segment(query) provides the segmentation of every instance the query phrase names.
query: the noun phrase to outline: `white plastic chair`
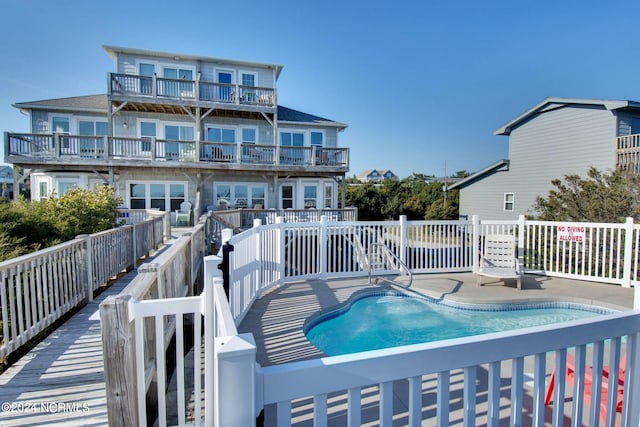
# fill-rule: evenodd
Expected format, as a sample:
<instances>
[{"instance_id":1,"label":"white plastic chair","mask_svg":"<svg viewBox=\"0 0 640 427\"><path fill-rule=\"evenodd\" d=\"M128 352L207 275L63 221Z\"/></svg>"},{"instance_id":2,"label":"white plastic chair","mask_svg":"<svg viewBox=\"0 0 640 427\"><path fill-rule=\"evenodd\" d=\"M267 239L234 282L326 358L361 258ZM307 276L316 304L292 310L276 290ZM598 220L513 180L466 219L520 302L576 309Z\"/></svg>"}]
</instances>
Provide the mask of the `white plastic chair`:
<instances>
[{"instance_id":1,"label":"white plastic chair","mask_svg":"<svg viewBox=\"0 0 640 427\"><path fill-rule=\"evenodd\" d=\"M185 201L180 204L180 209L176 211L176 226L185 225L190 225L191 213L191 208L192 206L190 202Z\"/></svg>"},{"instance_id":2,"label":"white plastic chair","mask_svg":"<svg viewBox=\"0 0 640 427\"><path fill-rule=\"evenodd\" d=\"M502 279L511 279L515 278L517 281L517 288L521 290L521 277L523 273L516 251L517 250L515 236L508 234L493 234L483 236L483 243L481 247L481 254L480 265L477 273L478 277L477 284L481 285L482 276L492 277Z\"/></svg>"}]
</instances>

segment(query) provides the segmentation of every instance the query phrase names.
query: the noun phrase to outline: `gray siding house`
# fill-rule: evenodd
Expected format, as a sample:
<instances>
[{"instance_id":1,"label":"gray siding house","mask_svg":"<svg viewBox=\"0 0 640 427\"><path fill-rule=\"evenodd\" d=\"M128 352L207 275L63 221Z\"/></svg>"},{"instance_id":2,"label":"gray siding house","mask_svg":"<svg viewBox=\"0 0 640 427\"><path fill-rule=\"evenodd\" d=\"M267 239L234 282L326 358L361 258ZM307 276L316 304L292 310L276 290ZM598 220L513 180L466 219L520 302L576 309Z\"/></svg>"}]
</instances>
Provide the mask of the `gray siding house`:
<instances>
[{"instance_id":1,"label":"gray siding house","mask_svg":"<svg viewBox=\"0 0 640 427\"><path fill-rule=\"evenodd\" d=\"M30 179L32 199L37 200L55 194L60 195L72 187L92 188L105 184L114 186L128 208L152 208L175 212L183 201L191 202L196 218L208 209L219 207L241 208L316 209L338 207L338 182L349 170L349 150L339 146L339 133L346 128L345 124L278 105L277 82L283 66L278 65L109 46L103 48L114 61L114 72L107 72L107 93L18 103L13 105L30 116L30 134L5 133L5 159L25 173L15 181Z\"/></svg>"},{"instance_id":2,"label":"gray siding house","mask_svg":"<svg viewBox=\"0 0 640 427\"><path fill-rule=\"evenodd\" d=\"M515 219L520 215L532 215L534 202L538 196L545 197L552 188L551 181L569 174L585 176L591 166L607 173L618 167L639 172L640 134L640 103L632 101L554 98L547 98L541 102L496 130L495 135L509 136L509 159L501 160L449 187L460 190L460 217L469 217L476 214L487 219Z\"/></svg>"}]
</instances>

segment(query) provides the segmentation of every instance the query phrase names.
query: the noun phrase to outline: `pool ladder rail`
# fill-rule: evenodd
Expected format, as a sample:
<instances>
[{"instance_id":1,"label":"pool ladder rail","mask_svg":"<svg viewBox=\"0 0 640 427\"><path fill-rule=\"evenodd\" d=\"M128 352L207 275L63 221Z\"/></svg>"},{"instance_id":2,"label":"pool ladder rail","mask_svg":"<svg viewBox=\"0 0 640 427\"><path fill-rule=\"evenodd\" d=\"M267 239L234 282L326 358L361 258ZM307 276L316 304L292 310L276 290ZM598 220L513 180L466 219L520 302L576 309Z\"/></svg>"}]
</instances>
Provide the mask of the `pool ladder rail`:
<instances>
[{"instance_id":1,"label":"pool ladder rail","mask_svg":"<svg viewBox=\"0 0 640 427\"><path fill-rule=\"evenodd\" d=\"M368 284L372 284L372 272L375 267L384 267L383 270L389 270L388 266L391 262L393 269L397 269L405 272L409 279L408 283L399 282L382 277L378 278L380 279L405 288L409 288L412 283L413 277L412 273L405 263L395 254L391 250L385 243L372 243L369 248L366 255L368 272ZM374 264L372 257L374 255L378 255L377 262ZM382 253L378 250L372 251L373 248L381 248L384 253Z\"/></svg>"}]
</instances>

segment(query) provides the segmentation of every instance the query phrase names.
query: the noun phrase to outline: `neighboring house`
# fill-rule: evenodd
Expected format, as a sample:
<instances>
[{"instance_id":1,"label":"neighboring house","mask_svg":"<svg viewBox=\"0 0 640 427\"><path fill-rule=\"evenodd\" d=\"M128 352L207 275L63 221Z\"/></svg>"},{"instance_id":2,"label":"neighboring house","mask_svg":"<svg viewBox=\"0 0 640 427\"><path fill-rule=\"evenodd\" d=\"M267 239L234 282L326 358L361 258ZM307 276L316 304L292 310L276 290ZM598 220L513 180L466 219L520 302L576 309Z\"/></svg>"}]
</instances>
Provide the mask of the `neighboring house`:
<instances>
[{"instance_id":1,"label":"neighboring house","mask_svg":"<svg viewBox=\"0 0 640 427\"><path fill-rule=\"evenodd\" d=\"M128 208L152 208L175 211L184 200L192 203L196 217L205 211L220 206L235 208L338 208L337 178L344 178L349 166L349 150L338 146L338 133L346 128L345 124L277 105L277 81L282 69L280 65L222 59L108 46L103 47L115 63L115 71L107 73L107 94L82 96L18 103L13 106L31 115L31 134L5 134L6 161L22 168L30 175L32 199L37 200L53 193L60 195L72 187L92 188L102 184L113 185Z\"/></svg>"},{"instance_id":2,"label":"neighboring house","mask_svg":"<svg viewBox=\"0 0 640 427\"><path fill-rule=\"evenodd\" d=\"M386 180L396 180L399 178L390 170L381 170L379 171L374 169L372 170L367 170L361 173L357 177L358 181L365 183L367 182L380 183Z\"/></svg>"},{"instance_id":3,"label":"neighboring house","mask_svg":"<svg viewBox=\"0 0 640 427\"><path fill-rule=\"evenodd\" d=\"M469 217L475 214L488 219L515 219L521 214L534 215L532 208L538 196L546 197L553 187L551 181L569 174L575 174L585 177L591 166L608 173L618 167L640 173L640 103L631 101L553 98L548 98L496 130L493 134L509 136L509 160L501 160L449 187L449 189L460 188L460 217Z\"/></svg>"}]
</instances>

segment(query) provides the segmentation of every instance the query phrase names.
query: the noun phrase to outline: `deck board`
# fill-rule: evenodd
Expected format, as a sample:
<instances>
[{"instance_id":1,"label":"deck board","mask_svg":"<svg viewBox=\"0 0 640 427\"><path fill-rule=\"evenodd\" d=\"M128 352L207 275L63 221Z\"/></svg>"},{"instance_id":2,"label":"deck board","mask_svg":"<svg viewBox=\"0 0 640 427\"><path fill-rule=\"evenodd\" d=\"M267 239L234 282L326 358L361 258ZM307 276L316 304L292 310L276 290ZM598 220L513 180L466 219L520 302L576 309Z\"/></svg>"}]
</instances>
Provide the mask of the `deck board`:
<instances>
[{"instance_id":1,"label":"deck board","mask_svg":"<svg viewBox=\"0 0 640 427\"><path fill-rule=\"evenodd\" d=\"M118 294L136 275L135 269L121 277L93 301L85 306L25 355L0 375L0 425L22 426L45 425L71 425L108 426L100 321L98 313L99 305L107 296Z\"/></svg>"}]
</instances>

